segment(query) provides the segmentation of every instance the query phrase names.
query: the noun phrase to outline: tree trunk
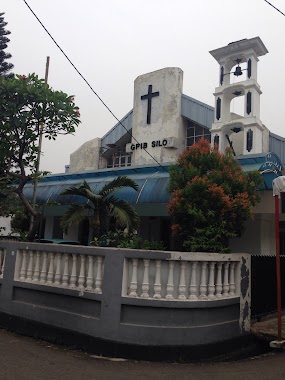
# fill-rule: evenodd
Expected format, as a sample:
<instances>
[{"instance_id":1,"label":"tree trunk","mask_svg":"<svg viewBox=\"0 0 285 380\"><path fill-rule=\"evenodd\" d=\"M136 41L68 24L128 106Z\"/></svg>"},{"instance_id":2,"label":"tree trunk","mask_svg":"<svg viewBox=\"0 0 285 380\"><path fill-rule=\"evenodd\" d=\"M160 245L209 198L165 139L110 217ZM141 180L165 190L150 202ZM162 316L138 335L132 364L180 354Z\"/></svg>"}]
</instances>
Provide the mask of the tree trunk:
<instances>
[{"instance_id":1,"label":"tree trunk","mask_svg":"<svg viewBox=\"0 0 285 380\"><path fill-rule=\"evenodd\" d=\"M38 232L40 225L41 217L42 217L41 213L37 213L35 217L34 215L34 221L32 227L29 232L27 236L27 239L32 242L33 241L34 241L36 233Z\"/></svg>"}]
</instances>

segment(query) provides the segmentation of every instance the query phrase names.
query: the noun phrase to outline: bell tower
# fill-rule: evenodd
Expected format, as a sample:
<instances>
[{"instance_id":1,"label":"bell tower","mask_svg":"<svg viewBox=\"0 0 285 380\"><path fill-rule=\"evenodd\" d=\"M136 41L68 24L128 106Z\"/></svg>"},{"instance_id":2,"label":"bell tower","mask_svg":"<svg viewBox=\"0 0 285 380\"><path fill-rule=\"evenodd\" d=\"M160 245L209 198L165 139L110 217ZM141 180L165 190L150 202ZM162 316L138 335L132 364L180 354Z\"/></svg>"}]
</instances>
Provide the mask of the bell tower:
<instances>
[{"instance_id":1,"label":"bell tower","mask_svg":"<svg viewBox=\"0 0 285 380\"><path fill-rule=\"evenodd\" d=\"M219 86L215 90L215 117L211 132L212 136L212 145L217 144L220 151L224 153L227 147L231 147L235 155L235 141L238 146L238 154L253 154L257 153L268 152L269 146L269 134L268 130L262 123L260 119L260 98L261 92L260 87L257 81L257 69L258 57L265 55L268 51L262 41L258 36L250 39L245 39L231 43L224 47L209 52L220 65L219 74ZM232 113L230 109L232 101L237 97L244 97L244 107L243 114L239 115Z\"/></svg>"}]
</instances>

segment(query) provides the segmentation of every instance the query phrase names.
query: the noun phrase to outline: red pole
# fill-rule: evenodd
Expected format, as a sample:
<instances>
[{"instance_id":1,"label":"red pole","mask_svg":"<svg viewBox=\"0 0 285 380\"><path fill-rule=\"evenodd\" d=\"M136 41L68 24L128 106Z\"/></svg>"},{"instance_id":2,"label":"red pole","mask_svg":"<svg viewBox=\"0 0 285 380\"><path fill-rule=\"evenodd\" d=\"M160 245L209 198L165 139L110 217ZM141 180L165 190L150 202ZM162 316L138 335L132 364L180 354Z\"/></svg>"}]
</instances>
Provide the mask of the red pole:
<instances>
[{"instance_id":1,"label":"red pole","mask_svg":"<svg viewBox=\"0 0 285 380\"><path fill-rule=\"evenodd\" d=\"M277 300L278 322L278 341L282 341L282 331L281 310L281 280L280 259L280 248L279 227L279 197L280 196L276 195L274 196L275 200L275 219L276 241L276 267L277 289Z\"/></svg>"}]
</instances>

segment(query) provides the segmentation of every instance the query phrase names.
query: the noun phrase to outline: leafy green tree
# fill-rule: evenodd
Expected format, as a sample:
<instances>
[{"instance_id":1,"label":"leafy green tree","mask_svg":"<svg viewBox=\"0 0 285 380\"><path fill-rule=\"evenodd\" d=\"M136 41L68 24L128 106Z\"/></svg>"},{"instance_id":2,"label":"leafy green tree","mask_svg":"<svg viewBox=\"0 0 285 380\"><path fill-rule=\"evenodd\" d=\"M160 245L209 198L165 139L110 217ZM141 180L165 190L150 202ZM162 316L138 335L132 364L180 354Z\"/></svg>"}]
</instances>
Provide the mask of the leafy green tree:
<instances>
[{"instance_id":1,"label":"leafy green tree","mask_svg":"<svg viewBox=\"0 0 285 380\"><path fill-rule=\"evenodd\" d=\"M112 219L115 223L117 227L131 231L136 230L139 224L139 218L135 210L128 202L119 199L112 195L111 194L117 190L127 187L131 187L138 192L138 185L131 179L125 176L120 176L115 179L104 186L98 194L94 193L86 181L79 187L71 187L60 194L65 195L74 195L84 197L87 201L81 205L73 204L70 206L61 220L61 225L63 229L67 230L71 225L80 223L88 214L90 228L92 229L92 238L96 238L108 230L108 222Z\"/></svg>"},{"instance_id":2,"label":"leafy green tree","mask_svg":"<svg viewBox=\"0 0 285 380\"><path fill-rule=\"evenodd\" d=\"M169 189L171 194L171 199L168 205L168 209L173 220L172 229L173 233L182 240L184 248L189 251L216 252L229 252L229 238L238 236L242 233L245 221L252 217L252 208L259 200L257 189L262 182L262 177L259 171L244 173L237 161L232 155L231 151L227 151L225 155L221 154L216 148L212 149L208 140L201 139L199 142L184 151L180 156L176 165L171 168Z\"/></svg>"},{"instance_id":3,"label":"leafy green tree","mask_svg":"<svg viewBox=\"0 0 285 380\"><path fill-rule=\"evenodd\" d=\"M38 142L41 134L46 138L55 140L58 135L72 134L80 122L79 117L80 115L78 107L75 106L73 97L68 95L61 91L55 91L47 84L35 74L31 74L27 77L23 75L8 79L0 76L0 166L1 170L0 175L0 190L5 189L5 193L9 192L16 193L27 212L34 217L35 221L33 227L28 236L29 240L33 240L39 224L40 218L40 213L29 201L24 194L23 190L25 185L36 177L36 173L38 150Z\"/></svg>"},{"instance_id":4,"label":"leafy green tree","mask_svg":"<svg viewBox=\"0 0 285 380\"><path fill-rule=\"evenodd\" d=\"M3 17L5 13L0 13L0 76L2 76L7 78L11 78L15 75L12 73L8 73L13 69L14 65L11 63L6 62L6 60L11 58L11 54L10 53L6 53L5 50L7 47L7 43L11 40L6 36L12 33L4 28L7 24L8 23L4 21L4 17Z\"/></svg>"}]
</instances>

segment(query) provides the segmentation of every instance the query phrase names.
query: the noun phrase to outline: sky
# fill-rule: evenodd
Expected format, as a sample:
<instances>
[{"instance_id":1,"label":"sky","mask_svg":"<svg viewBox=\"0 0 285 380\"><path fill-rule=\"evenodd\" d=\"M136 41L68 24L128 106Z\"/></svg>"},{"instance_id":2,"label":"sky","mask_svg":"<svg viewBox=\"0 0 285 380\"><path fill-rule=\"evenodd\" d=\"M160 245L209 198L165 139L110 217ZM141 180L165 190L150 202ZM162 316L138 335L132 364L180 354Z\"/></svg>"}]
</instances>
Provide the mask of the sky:
<instances>
[{"instance_id":1,"label":"sky","mask_svg":"<svg viewBox=\"0 0 285 380\"><path fill-rule=\"evenodd\" d=\"M133 82L139 75L166 67L179 67L184 71L183 93L210 105L215 106L213 93L218 84L219 66L208 51L225 46L232 41L259 36L270 53L260 58L258 69L258 81L261 87L261 119L271 132L285 137L284 107L285 71L285 17L262 0L101 0L26 0L29 5L74 64L90 83L119 120L133 108ZM49 37L22 0L1 0L0 12L5 12L6 29L11 31L9 44L6 51L12 54L11 61L14 65L14 73L27 75L34 72L44 79L46 59L50 55L49 83L52 88L75 96L75 102L80 108L81 122L74 135L58 137L56 141L44 141L40 169L56 173L64 172L64 168L69 162L69 156L85 142L96 137L101 137L115 125L116 121L80 77ZM285 0L272 0L271 3L285 13Z\"/></svg>"}]
</instances>

